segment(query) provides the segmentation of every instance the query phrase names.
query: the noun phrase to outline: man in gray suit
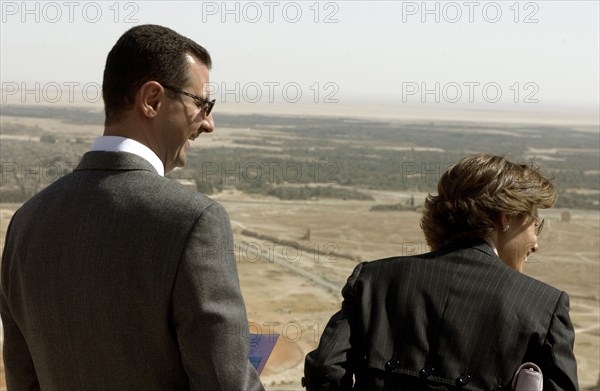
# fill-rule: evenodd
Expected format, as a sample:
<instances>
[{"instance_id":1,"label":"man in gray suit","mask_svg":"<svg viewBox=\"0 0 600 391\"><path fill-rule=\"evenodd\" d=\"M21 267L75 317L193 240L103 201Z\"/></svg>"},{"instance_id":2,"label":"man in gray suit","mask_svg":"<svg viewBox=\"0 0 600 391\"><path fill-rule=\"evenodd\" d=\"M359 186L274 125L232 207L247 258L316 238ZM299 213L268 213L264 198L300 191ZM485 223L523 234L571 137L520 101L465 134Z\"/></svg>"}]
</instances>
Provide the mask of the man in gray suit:
<instances>
[{"instance_id":1,"label":"man in gray suit","mask_svg":"<svg viewBox=\"0 0 600 391\"><path fill-rule=\"evenodd\" d=\"M173 390L232 391L263 390L258 375L247 359L249 344L246 312L239 286L229 219L221 205L164 177L164 173L184 164L190 140L215 129L210 112L214 104L207 96L211 59L205 48L167 28L146 24L127 31L109 52L104 73L103 90L106 116L104 136L97 139L75 170L34 196L16 212L9 227L2 262L0 305L4 331L4 360L8 390L106 391L110 390L161 391Z\"/></svg>"}]
</instances>

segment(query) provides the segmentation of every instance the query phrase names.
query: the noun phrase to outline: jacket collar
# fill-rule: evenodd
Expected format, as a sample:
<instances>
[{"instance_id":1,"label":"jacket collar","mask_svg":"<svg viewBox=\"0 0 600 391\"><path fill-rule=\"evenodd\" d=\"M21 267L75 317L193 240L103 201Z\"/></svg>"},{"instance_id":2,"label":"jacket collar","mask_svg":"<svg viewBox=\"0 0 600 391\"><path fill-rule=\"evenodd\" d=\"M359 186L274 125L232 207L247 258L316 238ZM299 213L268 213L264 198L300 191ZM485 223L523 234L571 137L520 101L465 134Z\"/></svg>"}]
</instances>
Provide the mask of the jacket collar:
<instances>
[{"instance_id":1,"label":"jacket collar","mask_svg":"<svg viewBox=\"0 0 600 391\"><path fill-rule=\"evenodd\" d=\"M91 170L120 170L125 171L138 170L149 171L158 175L158 173L154 167L145 159L135 154L127 152L97 151L92 151L84 154L81 160L74 171Z\"/></svg>"},{"instance_id":2,"label":"jacket collar","mask_svg":"<svg viewBox=\"0 0 600 391\"><path fill-rule=\"evenodd\" d=\"M451 248L470 248L475 249L484 253L494 258L499 259L498 255L497 255L492 247L487 241L486 239L482 238L472 238L470 239L466 239L458 241L451 242L448 246Z\"/></svg>"},{"instance_id":3,"label":"jacket collar","mask_svg":"<svg viewBox=\"0 0 600 391\"><path fill-rule=\"evenodd\" d=\"M498 254L496 252L489 242L483 238L482 238L477 239L472 241L470 246L475 249L485 253L486 254L490 256L495 258L499 258Z\"/></svg>"}]
</instances>

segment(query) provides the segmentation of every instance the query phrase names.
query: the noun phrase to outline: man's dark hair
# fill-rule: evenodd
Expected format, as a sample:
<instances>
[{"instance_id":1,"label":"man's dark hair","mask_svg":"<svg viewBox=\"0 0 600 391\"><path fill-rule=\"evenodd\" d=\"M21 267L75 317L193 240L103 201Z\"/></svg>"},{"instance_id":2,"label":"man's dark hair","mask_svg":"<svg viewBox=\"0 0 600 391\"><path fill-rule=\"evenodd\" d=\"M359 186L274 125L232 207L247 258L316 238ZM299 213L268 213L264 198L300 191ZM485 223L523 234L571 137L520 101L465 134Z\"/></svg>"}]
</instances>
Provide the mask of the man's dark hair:
<instances>
[{"instance_id":1,"label":"man's dark hair","mask_svg":"<svg viewBox=\"0 0 600 391\"><path fill-rule=\"evenodd\" d=\"M104 71L102 91L105 107L105 125L118 119L121 114L132 107L138 89L145 83L152 80L178 87L184 86L188 78L188 68L185 56L188 52L193 55L210 69L212 65L210 55L202 46L170 29L159 25L141 25L130 29L122 35L108 54Z\"/></svg>"}]
</instances>

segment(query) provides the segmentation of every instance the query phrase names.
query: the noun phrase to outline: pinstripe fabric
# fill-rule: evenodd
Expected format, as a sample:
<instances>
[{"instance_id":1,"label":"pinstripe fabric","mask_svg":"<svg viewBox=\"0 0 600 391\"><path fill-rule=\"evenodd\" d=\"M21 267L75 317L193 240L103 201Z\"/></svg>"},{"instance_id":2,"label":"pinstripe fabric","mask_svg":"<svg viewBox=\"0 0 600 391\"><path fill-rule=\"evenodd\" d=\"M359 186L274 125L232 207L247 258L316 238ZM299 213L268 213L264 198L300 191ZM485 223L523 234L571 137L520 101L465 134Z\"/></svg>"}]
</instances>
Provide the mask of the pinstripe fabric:
<instances>
[{"instance_id":1,"label":"pinstripe fabric","mask_svg":"<svg viewBox=\"0 0 600 391\"><path fill-rule=\"evenodd\" d=\"M234 391L263 389L247 358L249 343L245 308L239 287L228 215L219 204L157 174L152 165L139 156L123 152L91 152L86 154L74 172L56 181L21 207L12 219L3 256L0 300L4 330L4 360L9 391L41 390L50 391L131 391L215 390Z\"/></svg>"},{"instance_id":2,"label":"pinstripe fabric","mask_svg":"<svg viewBox=\"0 0 600 391\"><path fill-rule=\"evenodd\" d=\"M494 390L507 389L515 370L524 361L534 361L541 367L545 377L544 390L577 390L576 365L573 353L574 333L568 314L569 303L567 294L511 269L500 260L485 241L480 240L414 257L399 257L358 264L342 292L344 299L341 311L334 315L325 329L317 349L306 356L305 377L308 390L459 390Z\"/></svg>"}]
</instances>

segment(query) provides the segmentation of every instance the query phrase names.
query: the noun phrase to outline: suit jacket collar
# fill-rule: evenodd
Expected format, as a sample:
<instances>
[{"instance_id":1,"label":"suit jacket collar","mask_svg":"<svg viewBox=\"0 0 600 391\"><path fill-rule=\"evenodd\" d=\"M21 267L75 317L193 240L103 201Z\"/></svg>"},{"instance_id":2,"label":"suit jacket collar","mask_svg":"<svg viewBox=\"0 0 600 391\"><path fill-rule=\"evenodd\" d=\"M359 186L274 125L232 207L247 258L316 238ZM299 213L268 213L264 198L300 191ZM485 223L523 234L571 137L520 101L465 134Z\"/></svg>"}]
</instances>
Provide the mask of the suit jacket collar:
<instances>
[{"instance_id":1,"label":"suit jacket collar","mask_svg":"<svg viewBox=\"0 0 600 391\"><path fill-rule=\"evenodd\" d=\"M475 240L471 243L471 247L475 249L485 253L490 256L494 258L499 258L492 247L491 246L485 239L481 238Z\"/></svg>"},{"instance_id":2,"label":"suit jacket collar","mask_svg":"<svg viewBox=\"0 0 600 391\"><path fill-rule=\"evenodd\" d=\"M99 151L92 151L84 154L81 160L74 171L89 170L121 170L125 171L138 170L149 171L158 175L158 173L154 167L145 159L135 154L127 152Z\"/></svg>"},{"instance_id":3,"label":"suit jacket collar","mask_svg":"<svg viewBox=\"0 0 600 391\"><path fill-rule=\"evenodd\" d=\"M494 251L494 250L487 241L483 238L471 238L473 239L459 240L461 241L452 242L448 247L457 248L471 248L482 252L486 254L495 259L499 259L498 255Z\"/></svg>"}]
</instances>

